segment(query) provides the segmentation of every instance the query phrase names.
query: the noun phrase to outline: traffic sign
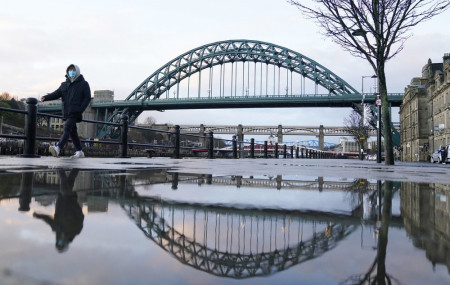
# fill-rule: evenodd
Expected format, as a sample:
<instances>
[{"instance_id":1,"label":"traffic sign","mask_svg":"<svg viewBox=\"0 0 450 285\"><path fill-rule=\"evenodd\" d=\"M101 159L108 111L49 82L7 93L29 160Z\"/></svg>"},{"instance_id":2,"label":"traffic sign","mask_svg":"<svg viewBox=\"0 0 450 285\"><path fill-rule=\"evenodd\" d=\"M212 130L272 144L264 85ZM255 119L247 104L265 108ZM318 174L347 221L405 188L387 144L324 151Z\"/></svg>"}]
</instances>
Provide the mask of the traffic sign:
<instances>
[{"instance_id":1,"label":"traffic sign","mask_svg":"<svg viewBox=\"0 0 450 285\"><path fill-rule=\"evenodd\" d=\"M375 102L377 106L381 106L382 102L381 99L376 99L376 102Z\"/></svg>"}]
</instances>

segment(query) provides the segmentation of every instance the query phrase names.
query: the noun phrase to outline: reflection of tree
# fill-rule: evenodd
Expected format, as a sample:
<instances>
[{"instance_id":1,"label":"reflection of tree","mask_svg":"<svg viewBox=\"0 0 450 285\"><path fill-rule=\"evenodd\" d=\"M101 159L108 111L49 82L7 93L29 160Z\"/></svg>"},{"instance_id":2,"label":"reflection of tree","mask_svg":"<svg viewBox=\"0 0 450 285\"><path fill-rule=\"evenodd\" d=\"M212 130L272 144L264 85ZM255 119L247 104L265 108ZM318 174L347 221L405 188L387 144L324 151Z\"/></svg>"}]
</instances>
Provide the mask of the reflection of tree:
<instances>
[{"instance_id":1,"label":"reflection of tree","mask_svg":"<svg viewBox=\"0 0 450 285\"><path fill-rule=\"evenodd\" d=\"M388 274L385 263L386 259L386 252L388 240L388 231L391 218L392 201L393 191L393 182L389 181L385 181L384 188L383 205L382 210L379 214L382 221L375 223L378 231L378 239L377 254L375 259L372 264L364 275L355 275L340 283L341 285L372 284L392 284L393 282L396 284L401 284L398 280ZM380 198L382 196L381 189L381 182L378 180L378 194Z\"/></svg>"},{"instance_id":2,"label":"reflection of tree","mask_svg":"<svg viewBox=\"0 0 450 285\"><path fill-rule=\"evenodd\" d=\"M363 202L365 196L370 193L371 190L370 186L369 188L370 184L366 179L355 179L351 184L350 188L349 186L350 203L352 207L353 211L352 211L354 215L359 214L356 216L358 216L362 215L364 210L363 207L364 203Z\"/></svg>"}]
</instances>

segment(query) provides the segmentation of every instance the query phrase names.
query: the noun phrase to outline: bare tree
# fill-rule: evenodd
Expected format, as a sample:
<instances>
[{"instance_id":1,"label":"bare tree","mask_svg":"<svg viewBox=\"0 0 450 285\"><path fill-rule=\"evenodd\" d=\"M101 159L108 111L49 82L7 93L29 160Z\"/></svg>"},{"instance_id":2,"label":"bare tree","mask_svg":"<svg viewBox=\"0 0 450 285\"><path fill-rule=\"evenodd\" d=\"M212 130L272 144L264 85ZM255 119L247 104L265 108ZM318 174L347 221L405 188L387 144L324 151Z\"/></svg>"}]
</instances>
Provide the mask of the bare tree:
<instances>
[{"instance_id":1,"label":"bare tree","mask_svg":"<svg viewBox=\"0 0 450 285\"><path fill-rule=\"evenodd\" d=\"M355 110L353 110L349 117L345 118L344 121L345 130L358 142L359 148L360 150L364 148L364 144L367 139L369 135L370 127L366 124L365 123L362 116ZM362 153L360 153L360 157L362 160Z\"/></svg>"},{"instance_id":2,"label":"bare tree","mask_svg":"<svg viewBox=\"0 0 450 285\"><path fill-rule=\"evenodd\" d=\"M11 95L7 92L4 92L0 94L0 100L3 101L8 101L12 99Z\"/></svg>"},{"instance_id":3,"label":"bare tree","mask_svg":"<svg viewBox=\"0 0 450 285\"><path fill-rule=\"evenodd\" d=\"M391 124L387 94L385 67L386 62L397 54L403 49L405 41L411 36L410 31L412 27L445 11L450 5L450 0L341 0L312 0L307 2L316 2L316 6L312 8L312 4L305 4L305 1L299 1L289 0L288 2L297 7L306 16L317 21L323 30L323 34L331 39L353 55L367 60L372 67L378 78L378 89L382 102L382 119L384 127L383 131L386 153L386 165L393 165L394 161Z\"/></svg>"},{"instance_id":4,"label":"bare tree","mask_svg":"<svg viewBox=\"0 0 450 285\"><path fill-rule=\"evenodd\" d=\"M144 121L144 125L149 126L151 126L155 124L156 122L156 120L151 116L147 117L146 117Z\"/></svg>"}]
</instances>

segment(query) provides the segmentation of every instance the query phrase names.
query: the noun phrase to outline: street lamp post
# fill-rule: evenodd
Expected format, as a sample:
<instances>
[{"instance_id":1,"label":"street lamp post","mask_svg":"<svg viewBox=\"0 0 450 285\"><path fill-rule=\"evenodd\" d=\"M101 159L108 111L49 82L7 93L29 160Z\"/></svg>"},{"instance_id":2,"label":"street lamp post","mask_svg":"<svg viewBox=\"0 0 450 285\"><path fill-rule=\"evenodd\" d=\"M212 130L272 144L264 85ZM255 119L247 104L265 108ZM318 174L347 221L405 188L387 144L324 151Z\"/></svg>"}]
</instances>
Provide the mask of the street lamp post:
<instances>
[{"instance_id":1,"label":"street lamp post","mask_svg":"<svg viewBox=\"0 0 450 285\"><path fill-rule=\"evenodd\" d=\"M381 163L381 121L381 103L380 94L377 94L377 96L376 103L378 112L377 117L378 118L377 123L377 163Z\"/></svg>"},{"instance_id":2,"label":"street lamp post","mask_svg":"<svg viewBox=\"0 0 450 285\"><path fill-rule=\"evenodd\" d=\"M369 76L362 76L362 82L361 87L362 85L361 96L362 94L361 106L362 118L361 131L364 130L365 122L365 110L364 101L365 97L364 90L364 78L377 78L377 76L376 75L373 75ZM365 136L364 138L360 138L362 141L362 145L360 151L360 159L363 160L364 141L368 139Z\"/></svg>"}]
</instances>

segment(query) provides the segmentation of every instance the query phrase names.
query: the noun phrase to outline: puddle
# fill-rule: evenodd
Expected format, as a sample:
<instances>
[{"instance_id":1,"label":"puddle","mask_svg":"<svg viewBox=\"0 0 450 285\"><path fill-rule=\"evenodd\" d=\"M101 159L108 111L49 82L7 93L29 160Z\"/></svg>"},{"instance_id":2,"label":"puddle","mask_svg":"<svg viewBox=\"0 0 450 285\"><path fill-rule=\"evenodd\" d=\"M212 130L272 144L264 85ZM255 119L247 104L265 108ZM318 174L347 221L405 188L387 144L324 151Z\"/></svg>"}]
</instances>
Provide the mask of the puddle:
<instances>
[{"instance_id":1,"label":"puddle","mask_svg":"<svg viewBox=\"0 0 450 285\"><path fill-rule=\"evenodd\" d=\"M394 284L450 284L450 185L426 183L383 181L337 177L316 177L297 175L220 176L211 174L186 174L167 169L107 171L75 170L0 172L0 252L0 279L27 284L228 284L234 283L283 284L367 284L378 277Z\"/></svg>"}]
</instances>

